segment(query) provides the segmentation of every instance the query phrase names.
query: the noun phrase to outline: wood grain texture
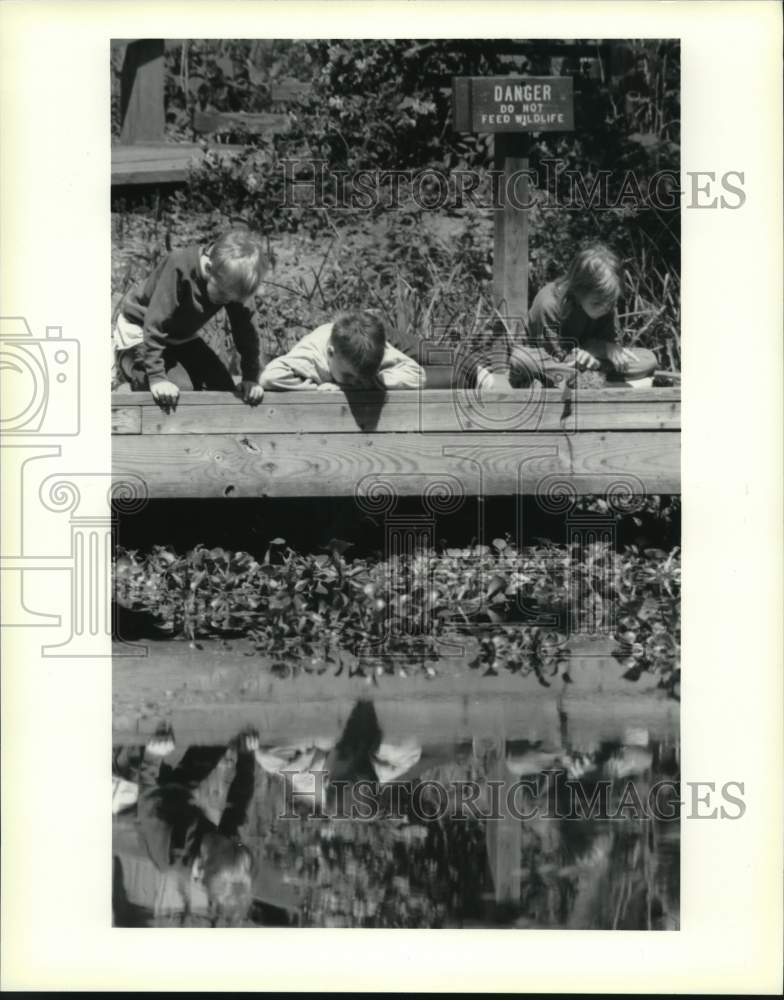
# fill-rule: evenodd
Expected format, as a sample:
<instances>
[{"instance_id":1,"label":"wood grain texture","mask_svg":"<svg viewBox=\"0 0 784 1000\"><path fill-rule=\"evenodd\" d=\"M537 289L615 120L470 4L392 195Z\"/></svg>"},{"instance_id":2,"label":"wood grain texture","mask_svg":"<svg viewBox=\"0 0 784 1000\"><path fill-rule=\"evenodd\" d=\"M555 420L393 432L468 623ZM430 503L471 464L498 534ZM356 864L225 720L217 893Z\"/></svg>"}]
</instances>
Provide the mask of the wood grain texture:
<instances>
[{"instance_id":1,"label":"wood grain texture","mask_svg":"<svg viewBox=\"0 0 784 1000\"><path fill-rule=\"evenodd\" d=\"M191 164L197 164L204 156L204 152L199 145L188 143L147 143L133 146L113 145L111 151L111 185L126 185L186 182ZM245 147L235 145L213 145L210 150L219 155L221 159L231 158Z\"/></svg>"},{"instance_id":2,"label":"wood grain texture","mask_svg":"<svg viewBox=\"0 0 784 1000\"><path fill-rule=\"evenodd\" d=\"M479 398L473 393L435 390L389 394L385 400L365 394L353 394L349 400L343 393L267 393L261 405L251 408L226 393L182 393L176 412L165 415L147 393L115 394L112 409L134 407L140 414L141 434L270 433L280 434L306 432L354 433L360 431L379 433L421 433L470 431L485 433L532 431L567 433L608 430L677 431L680 427L680 390L645 390L617 389L575 394L567 409L559 390L538 391L516 390L504 395L489 394Z\"/></svg>"},{"instance_id":3,"label":"wood grain texture","mask_svg":"<svg viewBox=\"0 0 784 1000\"><path fill-rule=\"evenodd\" d=\"M544 476L558 476L578 482L578 492L603 492L627 472L639 478L647 492L679 492L679 435L656 431L643 434L631 432L589 433L584 435L526 434L431 434L414 436L393 434L309 434L119 435L114 438L113 465L115 477L132 472L144 478L152 497L234 497L353 496L367 477L386 478L401 495L419 495L441 475L455 476L468 495L505 495L537 492L537 485Z\"/></svg>"},{"instance_id":4,"label":"wood grain texture","mask_svg":"<svg viewBox=\"0 0 784 1000\"><path fill-rule=\"evenodd\" d=\"M197 134L203 134L228 130L234 128L243 128L252 134L279 133L285 131L290 127L290 119L288 115L265 112L256 113L234 112L204 112L196 110L193 114L192 127Z\"/></svg>"},{"instance_id":5,"label":"wood grain texture","mask_svg":"<svg viewBox=\"0 0 784 1000\"><path fill-rule=\"evenodd\" d=\"M113 457L115 475L131 472L143 476L153 497L199 496L223 497L352 496L366 477L372 476L392 481L393 489L404 495L419 495L441 472L455 475L469 494L516 493L520 467L533 476L568 472L568 451L558 436L536 435L529 440L488 439L488 435L422 435L413 440L409 435L315 434L290 435L116 436Z\"/></svg>"},{"instance_id":6,"label":"wood grain texture","mask_svg":"<svg viewBox=\"0 0 784 1000\"><path fill-rule=\"evenodd\" d=\"M518 336L528 312L528 209L519 206L528 205L527 153L530 142L527 134L497 133L494 137L494 168L503 175L503 195L501 206L495 210L495 229L493 275L493 294L496 307L508 319L513 335Z\"/></svg>"},{"instance_id":7,"label":"wood grain texture","mask_svg":"<svg viewBox=\"0 0 784 1000\"><path fill-rule=\"evenodd\" d=\"M111 417L111 430L112 434L140 434L142 425L142 409L139 407L129 407L113 406Z\"/></svg>"},{"instance_id":8,"label":"wood grain texture","mask_svg":"<svg viewBox=\"0 0 784 1000\"><path fill-rule=\"evenodd\" d=\"M578 493L604 493L623 478L624 474L630 474L642 482L646 494L679 493L681 488L680 467L680 435L664 432L652 432L644 434L587 432L568 438L571 455L571 479Z\"/></svg>"}]
</instances>

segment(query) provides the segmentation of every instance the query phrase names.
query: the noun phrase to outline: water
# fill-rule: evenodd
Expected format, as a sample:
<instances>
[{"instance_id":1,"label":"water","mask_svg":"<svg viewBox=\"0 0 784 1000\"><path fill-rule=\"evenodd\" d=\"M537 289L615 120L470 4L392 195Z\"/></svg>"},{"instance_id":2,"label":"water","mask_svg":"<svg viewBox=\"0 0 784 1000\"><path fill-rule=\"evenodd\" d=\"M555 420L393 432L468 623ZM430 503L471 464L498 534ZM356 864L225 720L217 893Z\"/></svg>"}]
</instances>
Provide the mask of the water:
<instances>
[{"instance_id":1,"label":"water","mask_svg":"<svg viewBox=\"0 0 784 1000\"><path fill-rule=\"evenodd\" d=\"M509 927L599 929L677 929L679 922L679 820L677 812L678 743L651 737L643 727L619 729L617 739L571 745L565 730L557 746L520 734L437 743L398 733L392 739L381 731L372 701L356 704L341 734L332 739L298 740L298 747L265 746L252 732L227 746L182 746L163 758L147 756L146 778L154 790L134 804L134 781L121 786L129 804L114 816L114 908L116 925L167 926L233 923L313 927ZM199 843L220 844L252 862L252 872L228 875L235 889L223 911L205 892L209 874L197 860ZM114 774L139 779L137 748L116 748Z\"/></svg>"}]
</instances>

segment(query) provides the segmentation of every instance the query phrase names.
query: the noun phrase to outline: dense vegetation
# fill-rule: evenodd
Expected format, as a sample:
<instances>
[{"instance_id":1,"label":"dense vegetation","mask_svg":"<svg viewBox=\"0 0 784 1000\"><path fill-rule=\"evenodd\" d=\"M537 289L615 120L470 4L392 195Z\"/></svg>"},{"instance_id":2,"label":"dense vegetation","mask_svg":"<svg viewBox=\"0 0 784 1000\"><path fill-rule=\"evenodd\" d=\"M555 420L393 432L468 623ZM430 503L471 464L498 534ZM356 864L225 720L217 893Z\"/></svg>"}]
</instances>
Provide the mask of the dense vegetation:
<instances>
[{"instance_id":1,"label":"dense vegetation","mask_svg":"<svg viewBox=\"0 0 784 1000\"><path fill-rule=\"evenodd\" d=\"M612 626L629 681L651 672L671 694L679 690L680 552L656 549L615 551L608 545L515 547L499 537L490 545L432 551L385 559L346 559L347 544L336 541L329 553L302 555L277 538L260 561L246 553L198 547L181 556L161 545L146 555L119 550L114 565L115 600L123 607L151 615L161 635L182 635L192 640L209 635L250 635L259 654L267 658L274 673L356 671L374 679L385 674L437 673L440 639L463 631L478 638L478 653L472 666L490 675L503 671L534 675L547 686L557 674L568 680L568 629L598 631ZM535 624L537 613L557 614L561 628L544 628ZM579 622L567 617L579 603Z\"/></svg>"},{"instance_id":2,"label":"dense vegetation","mask_svg":"<svg viewBox=\"0 0 784 1000\"><path fill-rule=\"evenodd\" d=\"M677 824L651 820L616 819L608 822L539 820L523 823L519 897L503 905L493 904L493 885L486 863L487 825L471 818L443 819L423 824L396 824L384 819L371 822L268 822L261 827L265 856L301 883L304 889L297 916L300 926L430 928L490 925L549 928L653 930L678 927ZM424 771L421 781L483 781L482 760L468 759ZM618 803L621 783L612 789L611 801ZM644 797L648 778L635 783Z\"/></svg>"},{"instance_id":3,"label":"dense vegetation","mask_svg":"<svg viewBox=\"0 0 784 1000\"><path fill-rule=\"evenodd\" d=\"M680 367L680 217L677 205L667 212L649 204L650 182L662 170L679 170L679 49L677 41L613 43L588 58L549 54L543 44L464 40L272 41L184 41L167 49L167 128L172 141L193 138L189 124L193 109L272 111L272 84L294 77L309 88L291 109L289 130L275 137L228 133L219 138L247 143L241 155L227 161L209 155L185 189L161 200L117 193L114 204L112 288L116 298L171 248L209 239L229 222L243 221L268 234L276 264L257 303L271 353L276 353L342 308L373 307L383 312L391 330L445 338L471 335L491 317L492 209L457 203L430 211L404 192L398 205L366 208L340 207L326 197L318 207L298 204L286 195L284 161L301 161L301 176L312 177L311 160L321 160L330 172L437 170L449 179L466 169L478 175L480 196L489 193L493 137L453 133L449 82L453 75L519 72L567 74L574 77L576 131L535 135L529 161L540 172L530 236L531 294L563 269L584 239L601 239L614 246L624 261L629 291L621 312L627 343L653 348L663 370ZM570 173L578 173L589 188L602 170L610 170L606 206L570 207ZM113 131L119 133L118 80L122 49L113 51ZM225 331L216 322L209 334L212 344L227 351ZM545 166L557 158L559 170Z\"/></svg>"}]
</instances>

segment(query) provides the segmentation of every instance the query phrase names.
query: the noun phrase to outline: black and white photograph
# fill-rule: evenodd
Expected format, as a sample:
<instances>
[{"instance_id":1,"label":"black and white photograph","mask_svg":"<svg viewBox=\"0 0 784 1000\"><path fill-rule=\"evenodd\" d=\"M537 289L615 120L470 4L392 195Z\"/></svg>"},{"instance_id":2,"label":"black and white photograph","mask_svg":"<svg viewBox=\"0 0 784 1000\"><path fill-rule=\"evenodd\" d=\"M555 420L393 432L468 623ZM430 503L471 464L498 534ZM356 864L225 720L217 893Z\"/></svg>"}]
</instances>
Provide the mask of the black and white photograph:
<instances>
[{"instance_id":1,"label":"black and white photograph","mask_svg":"<svg viewBox=\"0 0 784 1000\"><path fill-rule=\"evenodd\" d=\"M115 926L231 926L677 930L680 924L680 204L680 46L677 39L617 39L369 40L134 39L112 42L112 456L118 503L114 563L112 907Z\"/></svg>"},{"instance_id":2,"label":"black and white photograph","mask_svg":"<svg viewBox=\"0 0 784 1000\"><path fill-rule=\"evenodd\" d=\"M221 0L5 0L0 5L0 796L0 989L23 991L546 993L781 995L784 964L783 744L784 328L783 9L771 0Z\"/></svg>"}]
</instances>

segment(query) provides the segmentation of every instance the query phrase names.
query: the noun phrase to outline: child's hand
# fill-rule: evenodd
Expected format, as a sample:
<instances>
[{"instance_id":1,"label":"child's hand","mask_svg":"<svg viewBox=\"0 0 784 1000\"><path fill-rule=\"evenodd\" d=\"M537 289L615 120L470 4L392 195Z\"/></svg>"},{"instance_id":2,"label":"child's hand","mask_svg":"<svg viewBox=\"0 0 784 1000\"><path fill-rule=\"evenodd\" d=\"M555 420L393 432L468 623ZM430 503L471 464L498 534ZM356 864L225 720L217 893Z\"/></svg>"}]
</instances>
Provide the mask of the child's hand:
<instances>
[{"instance_id":1,"label":"child's hand","mask_svg":"<svg viewBox=\"0 0 784 1000\"><path fill-rule=\"evenodd\" d=\"M482 366L477 367L476 380L476 388L480 391L493 391L495 379L493 373L488 369Z\"/></svg>"},{"instance_id":2,"label":"child's hand","mask_svg":"<svg viewBox=\"0 0 784 1000\"><path fill-rule=\"evenodd\" d=\"M337 383L331 382L320 383L317 387L318 391L341 391L341 387Z\"/></svg>"},{"instance_id":3,"label":"child's hand","mask_svg":"<svg viewBox=\"0 0 784 1000\"><path fill-rule=\"evenodd\" d=\"M162 724L157 729L155 733L148 741L146 747L146 752L149 756L156 757L164 757L173 752L175 745L174 732L168 724Z\"/></svg>"},{"instance_id":4,"label":"child's hand","mask_svg":"<svg viewBox=\"0 0 784 1000\"><path fill-rule=\"evenodd\" d=\"M252 380L242 380L239 386L239 392L243 400L250 405L254 406L261 402L263 398L263 389L261 385Z\"/></svg>"},{"instance_id":5,"label":"child's hand","mask_svg":"<svg viewBox=\"0 0 784 1000\"><path fill-rule=\"evenodd\" d=\"M608 361L619 371L624 371L635 362L636 358L633 352L626 348L624 348L617 344L608 344L606 351L606 356Z\"/></svg>"},{"instance_id":6,"label":"child's hand","mask_svg":"<svg viewBox=\"0 0 784 1000\"><path fill-rule=\"evenodd\" d=\"M160 379L150 383L150 391L157 404L167 412L171 409L175 409L179 395L179 388L173 383L165 379Z\"/></svg>"},{"instance_id":7,"label":"child's hand","mask_svg":"<svg viewBox=\"0 0 784 1000\"><path fill-rule=\"evenodd\" d=\"M573 354L573 359L577 366L589 370L594 370L600 368L600 361L593 355L589 352L581 348L577 348Z\"/></svg>"},{"instance_id":8,"label":"child's hand","mask_svg":"<svg viewBox=\"0 0 784 1000\"><path fill-rule=\"evenodd\" d=\"M249 727L239 735L238 742L240 751L247 753L255 753L259 748L259 736L258 732L255 728Z\"/></svg>"}]
</instances>

